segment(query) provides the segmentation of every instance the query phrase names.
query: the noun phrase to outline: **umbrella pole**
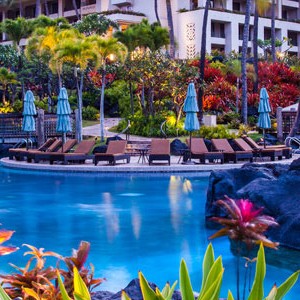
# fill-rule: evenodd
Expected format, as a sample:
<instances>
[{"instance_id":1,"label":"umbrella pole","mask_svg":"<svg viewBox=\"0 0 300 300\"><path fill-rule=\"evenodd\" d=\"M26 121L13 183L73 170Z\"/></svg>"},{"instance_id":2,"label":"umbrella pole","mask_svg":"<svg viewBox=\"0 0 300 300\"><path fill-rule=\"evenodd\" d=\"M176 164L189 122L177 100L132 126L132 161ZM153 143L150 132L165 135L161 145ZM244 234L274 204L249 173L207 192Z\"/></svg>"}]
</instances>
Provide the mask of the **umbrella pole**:
<instances>
[{"instance_id":1,"label":"umbrella pole","mask_svg":"<svg viewBox=\"0 0 300 300\"><path fill-rule=\"evenodd\" d=\"M27 132L27 136L26 147L26 152L28 149L29 135L29 132Z\"/></svg>"},{"instance_id":2,"label":"umbrella pole","mask_svg":"<svg viewBox=\"0 0 300 300\"><path fill-rule=\"evenodd\" d=\"M192 141L192 133L190 130L190 139L189 143L190 147L189 159L189 163L191 163L191 156L192 156L191 152L192 144L191 145Z\"/></svg>"},{"instance_id":3,"label":"umbrella pole","mask_svg":"<svg viewBox=\"0 0 300 300\"><path fill-rule=\"evenodd\" d=\"M263 136L264 144L264 148L266 148L265 134L265 130L263 127Z\"/></svg>"}]
</instances>

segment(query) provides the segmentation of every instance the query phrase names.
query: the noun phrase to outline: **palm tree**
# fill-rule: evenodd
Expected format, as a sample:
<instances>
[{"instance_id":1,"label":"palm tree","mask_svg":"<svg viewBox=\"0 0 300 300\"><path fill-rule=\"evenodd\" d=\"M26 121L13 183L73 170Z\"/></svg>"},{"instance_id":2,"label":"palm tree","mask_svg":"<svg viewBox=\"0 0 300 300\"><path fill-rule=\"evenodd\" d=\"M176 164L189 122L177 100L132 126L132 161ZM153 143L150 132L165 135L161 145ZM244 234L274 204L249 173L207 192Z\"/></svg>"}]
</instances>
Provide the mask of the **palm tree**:
<instances>
[{"instance_id":1,"label":"palm tree","mask_svg":"<svg viewBox=\"0 0 300 300\"><path fill-rule=\"evenodd\" d=\"M244 124L247 124L248 105L247 104L247 77L246 62L247 58L248 42L249 37L250 17L250 13L252 0L246 0L245 18L243 34L242 53L241 63L242 79L242 109L241 114L242 112L242 120Z\"/></svg>"},{"instance_id":2,"label":"palm tree","mask_svg":"<svg viewBox=\"0 0 300 300\"><path fill-rule=\"evenodd\" d=\"M0 69L0 82L2 86L3 90L2 99L3 104L5 105L7 104L5 95L6 93L7 86L10 84L15 84L18 82L17 79L17 74L13 72L11 72L7 69L3 67L1 68Z\"/></svg>"},{"instance_id":3,"label":"palm tree","mask_svg":"<svg viewBox=\"0 0 300 300\"><path fill-rule=\"evenodd\" d=\"M210 4L210 0L206 0L206 2L204 12L202 28L201 47L200 55L199 70L199 80L200 86L198 90L198 95L199 121L201 125L203 118L203 104L204 84L204 77L205 67L206 47L206 38L207 38L206 34L208 18L208 12Z\"/></svg>"},{"instance_id":4,"label":"palm tree","mask_svg":"<svg viewBox=\"0 0 300 300\"><path fill-rule=\"evenodd\" d=\"M166 0L167 14L168 25L169 29L170 47L170 57L173 58L175 57L175 40L174 31L173 20L172 13L171 0Z\"/></svg>"},{"instance_id":5,"label":"palm tree","mask_svg":"<svg viewBox=\"0 0 300 300\"><path fill-rule=\"evenodd\" d=\"M121 43L115 38L105 39L95 35L88 37L89 41L93 44L94 49L98 55L96 63L97 66L101 66L102 72L101 98L100 99L100 137L101 141L104 141L104 96L106 81L105 83L106 71L106 65L110 57L112 56L116 59L122 62L126 59L127 55L127 49L125 45Z\"/></svg>"},{"instance_id":6,"label":"palm tree","mask_svg":"<svg viewBox=\"0 0 300 300\"><path fill-rule=\"evenodd\" d=\"M77 124L78 134L77 138L80 142L82 139L82 93L83 89L84 73L87 67L89 60L96 60L96 54L94 50L91 41L82 34L74 30L64 30L58 34L59 42L55 49L55 53L54 58L64 62L69 62L73 65L74 71L74 75L76 80L78 111L79 119Z\"/></svg>"},{"instance_id":7,"label":"palm tree","mask_svg":"<svg viewBox=\"0 0 300 300\"><path fill-rule=\"evenodd\" d=\"M161 24L158 13L158 0L154 0L154 8L157 21L160 26Z\"/></svg>"}]
</instances>

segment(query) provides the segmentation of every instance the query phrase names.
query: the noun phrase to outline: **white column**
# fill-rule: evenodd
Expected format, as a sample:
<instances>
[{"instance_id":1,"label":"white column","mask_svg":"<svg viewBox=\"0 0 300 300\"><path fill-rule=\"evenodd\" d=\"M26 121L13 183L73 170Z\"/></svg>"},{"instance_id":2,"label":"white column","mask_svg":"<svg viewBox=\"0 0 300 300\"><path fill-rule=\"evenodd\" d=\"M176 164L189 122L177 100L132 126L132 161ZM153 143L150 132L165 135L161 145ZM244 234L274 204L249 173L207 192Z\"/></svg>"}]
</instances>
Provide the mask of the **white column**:
<instances>
[{"instance_id":1,"label":"white column","mask_svg":"<svg viewBox=\"0 0 300 300\"><path fill-rule=\"evenodd\" d=\"M2 22L4 22L6 18L6 12L4 11L2 11ZM2 37L3 41L7 38L6 37L5 33L2 33Z\"/></svg>"},{"instance_id":2,"label":"white column","mask_svg":"<svg viewBox=\"0 0 300 300\"><path fill-rule=\"evenodd\" d=\"M281 19L282 17L282 0L277 0L276 9L276 14L277 18Z\"/></svg>"},{"instance_id":3,"label":"white column","mask_svg":"<svg viewBox=\"0 0 300 300\"><path fill-rule=\"evenodd\" d=\"M259 20L258 33L258 39L263 40L265 39L264 34L264 22L261 22L261 20ZM264 53L262 48L258 47L258 53L259 55L263 55Z\"/></svg>"},{"instance_id":4,"label":"white column","mask_svg":"<svg viewBox=\"0 0 300 300\"><path fill-rule=\"evenodd\" d=\"M284 37L288 37L288 32L287 28L282 28L281 31L281 41ZM287 43L284 43L281 48L281 52L282 52L286 51L289 47Z\"/></svg>"},{"instance_id":5,"label":"white column","mask_svg":"<svg viewBox=\"0 0 300 300\"><path fill-rule=\"evenodd\" d=\"M226 9L232 11L233 9L233 1L231 0L226 0Z\"/></svg>"},{"instance_id":6,"label":"white column","mask_svg":"<svg viewBox=\"0 0 300 300\"><path fill-rule=\"evenodd\" d=\"M96 12L101 12L101 0L96 0Z\"/></svg>"}]
</instances>

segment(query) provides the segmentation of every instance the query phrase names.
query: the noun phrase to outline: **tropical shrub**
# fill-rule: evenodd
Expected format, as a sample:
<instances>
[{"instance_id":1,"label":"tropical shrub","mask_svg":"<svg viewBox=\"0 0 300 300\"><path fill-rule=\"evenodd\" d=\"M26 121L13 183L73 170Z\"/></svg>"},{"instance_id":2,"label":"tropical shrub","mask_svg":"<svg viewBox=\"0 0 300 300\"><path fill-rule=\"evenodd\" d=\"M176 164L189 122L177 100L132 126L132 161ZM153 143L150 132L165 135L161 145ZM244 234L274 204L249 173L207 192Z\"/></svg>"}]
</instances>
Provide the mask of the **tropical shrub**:
<instances>
[{"instance_id":1,"label":"tropical shrub","mask_svg":"<svg viewBox=\"0 0 300 300\"><path fill-rule=\"evenodd\" d=\"M218 138L224 138L228 139L236 137L235 136L235 134L229 132L227 128L223 125L219 125L215 126L201 126L199 132L200 136L207 139Z\"/></svg>"},{"instance_id":2,"label":"tropical shrub","mask_svg":"<svg viewBox=\"0 0 300 300\"><path fill-rule=\"evenodd\" d=\"M83 107L82 112L82 116L83 120L98 120L99 118L99 110L92 106L87 105L89 106L85 107Z\"/></svg>"}]
</instances>

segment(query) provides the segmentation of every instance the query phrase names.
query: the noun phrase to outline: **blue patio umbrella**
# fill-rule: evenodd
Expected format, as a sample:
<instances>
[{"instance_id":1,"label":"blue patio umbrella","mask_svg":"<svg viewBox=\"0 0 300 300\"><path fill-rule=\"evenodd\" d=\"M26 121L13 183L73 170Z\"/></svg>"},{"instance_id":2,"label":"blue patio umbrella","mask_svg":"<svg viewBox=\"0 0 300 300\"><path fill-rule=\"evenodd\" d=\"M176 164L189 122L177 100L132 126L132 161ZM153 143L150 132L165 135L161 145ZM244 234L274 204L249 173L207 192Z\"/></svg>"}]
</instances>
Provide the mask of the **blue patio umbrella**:
<instances>
[{"instance_id":1,"label":"blue patio umbrella","mask_svg":"<svg viewBox=\"0 0 300 300\"><path fill-rule=\"evenodd\" d=\"M37 114L36 109L34 102L34 96L31 90L28 90L25 95L23 106L23 113L22 130L26 132L27 132L27 138L26 149L28 149L28 143L30 132L34 132L36 129L34 116Z\"/></svg>"},{"instance_id":2,"label":"blue patio umbrella","mask_svg":"<svg viewBox=\"0 0 300 300\"><path fill-rule=\"evenodd\" d=\"M56 131L62 133L62 137L63 143L65 140L65 136L67 132L71 132L72 131L70 119L71 110L68 98L67 90L63 87L64 88L61 88L58 96L57 109L57 118ZM63 148L62 146L62 150L63 152Z\"/></svg>"},{"instance_id":3,"label":"blue patio umbrella","mask_svg":"<svg viewBox=\"0 0 300 300\"><path fill-rule=\"evenodd\" d=\"M200 126L197 116L197 112L199 111L197 103L196 91L195 88L194 83L189 83L186 97L184 103L183 110L186 114L186 117L184 125L184 129L190 132L190 150L192 147L192 131L194 131L199 130ZM190 157L188 163L192 164L191 157L191 150L190 152Z\"/></svg>"},{"instance_id":4,"label":"blue patio umbrella","mask_svg":"<svg viewBox=\"0 0 300 300\"><path fill-rule=\"evenodd\" d=\"M265 138L265 129L270 128L271 128L271 122L269 113L271 112L271 108L269 102L269 97L266 89L264 88L262 88L260 92L260 98L258 110L259 113L258 126L263 129L264 148L266 147Z\"/></svg>"}]
</instances>

